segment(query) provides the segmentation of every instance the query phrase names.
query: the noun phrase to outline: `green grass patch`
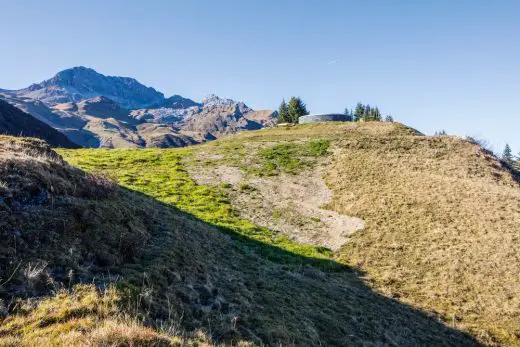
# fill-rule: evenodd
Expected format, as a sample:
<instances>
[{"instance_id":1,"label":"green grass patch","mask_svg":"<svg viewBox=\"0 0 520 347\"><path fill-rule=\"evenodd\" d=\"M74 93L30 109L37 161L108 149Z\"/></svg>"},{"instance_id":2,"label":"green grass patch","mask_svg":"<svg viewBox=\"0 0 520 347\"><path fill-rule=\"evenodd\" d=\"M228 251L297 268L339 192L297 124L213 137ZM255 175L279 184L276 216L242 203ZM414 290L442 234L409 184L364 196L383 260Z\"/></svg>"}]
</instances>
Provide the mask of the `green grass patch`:
<instances>
[{"instance_id":1,"label":"green grass patch","mask_svg":"<svg viewBox=\"0 0 520 347\"><path fill-rule=\"evenodd\" d=\"M304 143L295 143L297 142L279 144L269 148L263 149L258 152L258 158L261 164L256 168L248 169L248 171L260 176L275 176L281 173L296 174L305 168L312 167L315 163L315 157L324 156L328 154L329 140L317 140Z\"/></svg>"},{"instance_id":2,"label":"green grass patch","mask_svg":"<svg viewBox=\"0 0 520 347\"><path fill-rule=\"evenodd\" d=\"M255 251L268 259L286 264L295 263L309 263L326 268L340 268L342 267L329 259L332 255L331 251L325 248L311 245L300 244L278 233L263 227L258 226L247 220L239 217L232 207L224 188L215 186L197 184L190 176L183 163L184 159L192 155L191 149L142 149L138 150L120 149L113 150L95 149L82 149L78 150L60 150L60 154L71 164L90 172L103 171L115 178L122 186L155 198L160 201L192 215L197 218L218 227L220 231L230 234L248 249L254 248ZM275 153L283 153L285 149L276 149ZM248 191L248 186L240 188Z\"/></svg>"},{"instance_id":3,"label":"green grass patch","mask_svg":"<svg viewBox=\"0 0 520 347\"><path fill-rule=\"evenodd\" d=\"M313 141L309 142L308 155L315 156L323 156L328 154L329 142L328 140L315 140L317 141Z\"/></svg>"}]
</instances>

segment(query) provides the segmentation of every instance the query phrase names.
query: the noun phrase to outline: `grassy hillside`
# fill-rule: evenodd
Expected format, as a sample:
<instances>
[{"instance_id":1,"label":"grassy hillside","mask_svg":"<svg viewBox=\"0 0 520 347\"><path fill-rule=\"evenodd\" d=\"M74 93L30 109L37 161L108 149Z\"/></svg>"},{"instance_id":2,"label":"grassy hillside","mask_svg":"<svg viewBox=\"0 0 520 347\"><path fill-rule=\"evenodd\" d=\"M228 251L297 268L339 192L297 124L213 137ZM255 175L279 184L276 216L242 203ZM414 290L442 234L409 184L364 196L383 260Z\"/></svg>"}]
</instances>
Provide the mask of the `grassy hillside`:
<instances>
[{"instance_id":1,"label":"grassy hillside","mask_svg":"<svg viewBox=\"0 0 520 347\"><path fill-rule=\"evenodd\" d=\"M451 343L459 345L475 345L475 340L410 307L380 295L364 284L358 273L332 259L330 252L314 246L300 245L277 233L238 218L222 191L213 187L196 185L187 175L185 165L175 150L63 151L71 162L77 161L92 171L106 170L128 187L134 186L146 195L118 187L103 175L83 172L67 165L40 141L3 137L0 142L0 172L2 179L0 214L1 249L0 258L0 286L2 322L0 326L0 345L18 346L51 345L140 345L149 346L223 344L315 345L382 344L416 345ZM151 179L154 166L158 182L143 182ZM157 165L166 159L170 164ZM147 192L144 187L154 188Z\"/></svg>"},{"instance_id":2,"label":"grassy hillside","mask_svg":"<svg viewBox=\"0 0 520 347\"><path fill-rule=\"evenodd\" d=\"M520 192L517 184L493 157L471 144L453 137L426 137L402 125L390 123L316 124L243 133L200 146L180 149L112 150L59 150L66 160L89 173L70 167L39 142L3 138L0 142L0 177L5 177L0 194L1 267L0 296L4 303L4 320L0 327L0 345L56 344L123 343L131 341L145 345L207 344L328 345L439 345L518 344L519 298L515 291L520 268L517 253ZM348 243L332 251L321 235L327 235L342 215L364 220L363 229L342 236ZM42 301L25 299L55 293ZM326 206L310 206L328 201Z\"/></svg>"},{"instance_id":3,"label":"grassy hillside","mask_svg":"<svg viewBox=\"0 0 520 347\"><path fill-rule=\"evenodd\" d=\"M366 124L330 125L322 124L244 134L239 138L228 138L230 142L242 141L245 147L261 142L263 147L289 140L298 142L316 139L329 139L334 153L322 172L326 183L332 192L332 198L326 207L346 215L362 218L365 222L365 230L353 234L347 244L334 255L338 261L364 271L371 285L383 294L440 316L450 326L463 331L468 331L480 341L486 344L519 345L520 300L518 280L520 273L520 260L518 256L520 225L520 189L510 172L494 157L477 146L456 137L421 137L398 124L373 123ZM241 161L252 161L247 155Z\"/></svg>"},{"instance_id":4,"label":"grassy hillside","mask_svg":"<svg viewBox=\"0 0 520 347\"><path fill-rule=\"evenodd\" d=\"M372 123L345 125L312 125L286 129L276 129L269 132L244 134L240 139L247 147L249 143L288 140L330 139L334 154L322 172L326 183L332 192L332 198L326 207L342 214L362 218L365 222L365 229L352 235L349 242L335 254L337 261L365 271L372 286L387 296L440 315L445 322L456 329L469 332L485 344L519 345L520 300L518 280L520 273L520 260L518 256L520 225L520 189L510 172L494 157L477 146L456 137L433 137L417 136L399 124Z\"/></svg>"},{"instance_id":5,"label":"grassy hillside","mask_svg":"<svg viewBox=\"0 0 520 347\"><path fill-rule=\"evenodd\" d=\"M340 150L325 178L333 192L333 199L328 207L341 213L358 216L366 221L364 232L354 235L349 243L340 252L341 261L363 269L369 273L372 281L384 294L410 304L440 313L451 326L469 331L486 344L520 345L520 300L518 279L520 274L520 187L496 159L476 146L456 138L406 137L399 139L365 139L361 141L342 140L338 144Z\"/></svg>"}]
</instances>

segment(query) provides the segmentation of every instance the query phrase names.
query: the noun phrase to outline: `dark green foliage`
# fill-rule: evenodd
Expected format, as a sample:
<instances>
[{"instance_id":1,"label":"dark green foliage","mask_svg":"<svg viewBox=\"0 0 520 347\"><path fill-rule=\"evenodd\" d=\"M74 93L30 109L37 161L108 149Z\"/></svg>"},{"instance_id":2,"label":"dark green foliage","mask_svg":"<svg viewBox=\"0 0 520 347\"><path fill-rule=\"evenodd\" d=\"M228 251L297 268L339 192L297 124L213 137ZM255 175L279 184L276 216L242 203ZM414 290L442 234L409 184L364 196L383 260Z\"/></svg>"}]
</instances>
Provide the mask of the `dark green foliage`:
<instances>
[{"instance_id":1,"label":"dark green foliage","mask_svg":"<svg viewBox=\"0 0 520 347\"><path fill-rule=\"evenodd\" d=\"M371 105L367 105L365 106L364 115L364 120L367 121L381 121L381 114L378 108L377 107L373 108L369 106Z\"/></svg>"},{"instance_id":2,"label":"dark green foliage","mask_svg":"<svg viewBox=\"0 0 520 347\"><path fill-rule=\"evenodd\" d=\"M448 135L446 131L444 130L439 130L441 131L437 131L433 134L436 136L446 136Z\"/></svg>"},{"instance_id":3,"label":"dark green foliage","mask_svg":"<svg viewBox=\"0 0 520 347\"><path fill-rule=\"evenodd\" d=\"M293 123L297 124L298 122L299 117L309 114L309 112L307 111L305 103L298 97L291 97L288 104L288 110L290 122Z\"/></svg>"},{"instance_id":4,"label":"dark green foliage","mask_svg":"<svg viewBox=\"0 0 520 347\"><path fill-rule=\"evenodd\" d=\"M509 144L506 143L503 153L502 158L502 160L508 164L508 165L512 165L514 163L514 159L512 153L512 151L509 145Z\"/></svg>"},{"instance_id":5,"label":"dark green foliage","mask_svg":"<svg viewBox=\"0 0 520 347\"><path fill-rule=\"evenodd\" d=\"M299 117L310 113L307 111L305 103L298 97L291 97L288 104L283 100L279 107L278 112L279 116L278 119L278 123L290 123L297 124Z\"/></svg>"},{"instance_id":6,"label":"dark green foliage","mask_svg":"<svg viewBox=\"0 0 520 347\"><path fill-rule=\"evenodd\" d=\"M385 117L385 121L388 122L394 122L394 118L390 115L388 115Z\"/></svg>"},{"instance_id":7,"label":"dark green foliage","mask_svg":"<svg viewBox=\"0 0 520 347\"><path fill-rule=\"evenodd\" d=\"M363 119L364 117L365 108L363 104L359 103L356 106L354 114L354 119L355 121L359 121Z\"/></svg>"},{"instance_id":8,"label":"dark green foliage","mask_svg":"<svg viewBox=\"0 0 520 347\"><path fill-rule=\"evenodd\" d=\"M278 112L278 123L291 123L291 121L289 117L289 112L287 104L284 99L279 107Z\"/></svg>"},{"instance_id":9,"label":"dark green foliage","mask_svg":"<svg viewBox=\"0 0 520 347\"><path fill-rule=\"evenodd\" d=\"M369 105L363 105L362 103L358 103L353 114L354 121L382 121L382 115L378 107L374 107L374 108ZM393 122L393 116L387 116L385 120Z\"/></svg>"}]
</instances>

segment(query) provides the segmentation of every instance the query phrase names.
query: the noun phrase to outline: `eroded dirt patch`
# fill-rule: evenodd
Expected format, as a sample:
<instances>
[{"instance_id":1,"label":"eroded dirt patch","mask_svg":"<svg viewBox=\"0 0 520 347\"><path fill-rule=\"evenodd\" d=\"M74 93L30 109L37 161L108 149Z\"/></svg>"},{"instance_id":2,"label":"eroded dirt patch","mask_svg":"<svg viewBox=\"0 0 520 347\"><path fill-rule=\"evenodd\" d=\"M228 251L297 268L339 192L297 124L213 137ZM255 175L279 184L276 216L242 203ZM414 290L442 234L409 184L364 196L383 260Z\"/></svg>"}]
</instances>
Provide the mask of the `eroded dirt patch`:
<instances>
[{"instance_id":1,"label":"eroded dirt patch","mask_svg":"<svg viewBox=\"0 0 520 347\"><path fill-rule=\"evenodd\" d=\"M348 241L348 236L364 227L364 223L362 219L347 216L321 208L331 199L331 193L321 177L321 168L309 169L296 175L288 174L283 174L273 177L259 177L252 175L246 175L240 168L226 165L210 166L201 165L199 161L191 161L189 167L190 174L200 184L223 185L228 190L233 206L239 211L241 217L248 219L259 225L281 232L293 238L298 242L323 246L335 251Z\"/></svg>"}]
</instances>

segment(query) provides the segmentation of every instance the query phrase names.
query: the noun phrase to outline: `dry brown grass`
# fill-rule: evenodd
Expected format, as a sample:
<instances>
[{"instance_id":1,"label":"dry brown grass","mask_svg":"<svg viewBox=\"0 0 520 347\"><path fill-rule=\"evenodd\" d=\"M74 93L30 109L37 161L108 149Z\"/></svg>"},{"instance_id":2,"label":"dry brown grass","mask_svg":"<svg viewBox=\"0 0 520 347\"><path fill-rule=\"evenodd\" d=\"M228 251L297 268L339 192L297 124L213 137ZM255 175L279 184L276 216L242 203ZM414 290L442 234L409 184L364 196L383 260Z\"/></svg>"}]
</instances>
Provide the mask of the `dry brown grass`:
<instances>
[{"instance_id":1,"label":"dry brown grass","mask_svg":"<svg viewBox=\"0 0 520 347\"><path fill-rule=\"evenodd\" d=\"M518 186L493 158L460 139L415 136L413 131L398 124L373 123L369 124L315 124L284 129L263 130L224 139L198 148L214 149L213 159L221 155L224 162L240 160L243 143L255 143L256 149L280 141L329 139L336 154L325 178L334 194L330 209L365 220L365 230L355 233L349 244L337 253L338 260L365 270L371 285L356 271L342 265L340 271L323 270L307 264L307 257L252 240L227 228L203 221L174 209L180 198L199 204L183 187L210 193L208 188L191 184L177 150L69 152L87 167L126 175L127 184L142 187L149 197L121 190L116 195L98 198L69 191L68 181L81 188L86 175L61 163L60 159L28 158L30 165L7 148L4 157L11 174L2 179L9 189L26 178L40 188L61 187L45 203L24 202L21 209L0 210L0 256L1 298L6 300L10 315L0 326L0 341L6 345L58 343L80 345L84 335L107 343L145 341L177 343L176 337L202 343L236 344L244 339L253 344L313 346L318 345L477 345L476 341L459 331L469 330L483 343L515 344L518 330L518 257L516 251L518 228ZM17 275L5 283L19 263L46 261L55 285L69 283L63 274L72 269L76 279L103 287L108 282L117 282L118 305L92 310L81 308L79 295L72 299L49 299L68 303L63 307L46 310L54 304L32 305L22 312L12 308L24 279ZM169 333L160 326L171 317L182 318L178 326L189 335ZM274 249L292 262L276 263L263 256ZM208 334L206 340L195 335L201 328ZM176 159L174 171L168 164L164 158ZM154 197L168 203L169 207L157 202ZM150 184L157 190L145 190ZM434 314L441 314L444 324ZM106 296L95 291L100 299Z\"/></svg>"},{"instance_id":2,"label":"dry brown grass","mask_svg":"<svg viewBox=\"0 0 520 347\"><path fill-rule=\"evenodd\" d=\"M207 145L205 151L216 155L224 153L224 161L236 164L246 160L252 148L270 146L277 141L306 141L314 139L329 139L335 151L331 164L325 170L325 180L334 194L328 208L346 215L359 217L366 221L365 230L354 234L347 245L337 253L338 260L366 271L369 282L383 294L440 316L449 325L457 329L470 332L484 344L520 345L520 255L520 189L508 170L495 158L475 145L456 137L425 137L399 124L391 123L355 123L333 124L329 123L280 128L242 134L222 139L216 143ZM249 148L240 156L239 148Z\"/></svg>"},{"instance_id":3,"label":"dry brown grass","mask_svg":"<svg viewBox=\"0 0 520 347\"><path fill-rule=\"evenodd\" d=\"M496 159L483 151L477 146L457 138L447 137L379 137L338 141L339 151L325 179L335 194L329 208L345 214L358 216L366 221L365 230L353 236L350 243L340 251L340 259L368 272L375 286L384 294L423 309L440 313L449 324L458 329L468 330L486 344L519 344L520 322L520 257L520 190L518 185Z\"/></svg>"},{"instance_id":4,"label":"dry brown grass","mask_svg":"<svg viewBox=\"0 0 520 347\"><path fill-rule=\"evenodd\" d=\"M102 294L92 285L77 285L72 292L62 290L54 296L39 301L18 301L16 313L8 316L0 326L0 346L25 346L29 347L40 346L67 347L71 346L86 347L138 347L198 346L203 347L214 346L206 334L200 331L188 335L184 334L173 335L158 331L146 326L134 318L121 314L119 307L120 298L115 288L110 288Z\"/></svg>"},{"instance_id":5,"label":"dry brown grass","mask_svg":"<svg viewBox=\"0 0 520 347\"><path fill-rule=\"evenodd\" d=\"M237 217L228 202L225 194L211 187L195 184L183 163L189 152L203 147L193 147L188 149L110 150L83 150L62 152L70 161L88 170L104 169L117 176L120 183L157 199L173 208L161 207L150 198L133 203L148 211L154 210L157 214L148 219L154 223L160 223L161 229L155 232L136 249L140 255L110 268L111 273L118 271L125 277L121 289L131 298L138 297L150 317L160 319L169 316L170 310L176 316L182 316L182 327L189 331L204 328L216 343L234 344L244 339L254 344L311 346L322 345L338 346L390 344L404 346L449 344L464 345L476 345L471 338L439 323L435 318L374 292L363 283L358 274L347 267L328 258L329 253L315 247L301 245ZM221 146L226 153L239 144L229 143ZM193 213L198 220L179 212L176 208ZM97 215L106 207L97 203ZM106 222L107 215L101 214L100 222ZM148 235L149 226L142 231Z\"/></svg>"}]
</instances>

